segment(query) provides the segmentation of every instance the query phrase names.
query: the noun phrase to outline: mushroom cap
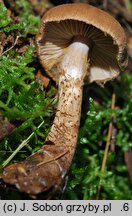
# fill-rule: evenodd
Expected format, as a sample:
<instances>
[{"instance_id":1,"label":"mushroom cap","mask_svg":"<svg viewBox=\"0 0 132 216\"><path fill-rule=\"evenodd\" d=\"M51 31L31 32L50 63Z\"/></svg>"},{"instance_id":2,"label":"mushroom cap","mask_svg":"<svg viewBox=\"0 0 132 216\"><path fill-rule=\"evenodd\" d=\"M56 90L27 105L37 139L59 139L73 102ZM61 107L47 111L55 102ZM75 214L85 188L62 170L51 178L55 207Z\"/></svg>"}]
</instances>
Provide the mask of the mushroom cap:
<instances>
[{"instance_id":1,"label":"mushroom cap","mask_svg":"<svg viewBox=\"0 0 132 216\"><path fill-rule=\"evenodd\" d=\"M92 6L88 4L80 3L76 3L72 4L68 4L60 5L51 9L45 13L42 19L38 33L36 39L38 55L42 64L50 77L52 77L57 83L59 79L58 76L59 72L58 68L63 57L67 51L68 46L71 44L76 36L82 37L86 38L84 39L92 42L90 44L88 41L90 47L88 55L89 66L88 71L88 77L90 82L96 81L98 83L104 83L108 80L112 79L118 76L119 72L125 68L127 64L126 41L126 37L123 29L119 23L110 15L104 11Z\"/></svg>"}]
</instances>

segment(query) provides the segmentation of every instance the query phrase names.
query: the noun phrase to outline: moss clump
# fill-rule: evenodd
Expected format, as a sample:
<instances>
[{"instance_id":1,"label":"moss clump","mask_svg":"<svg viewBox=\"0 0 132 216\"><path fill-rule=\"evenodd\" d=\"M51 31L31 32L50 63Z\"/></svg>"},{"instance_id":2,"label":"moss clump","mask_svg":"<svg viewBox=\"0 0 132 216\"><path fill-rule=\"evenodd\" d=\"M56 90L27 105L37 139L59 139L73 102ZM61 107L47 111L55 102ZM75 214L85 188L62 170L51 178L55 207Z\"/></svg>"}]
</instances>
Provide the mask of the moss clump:
<instances>
[{"instance_id":1,"label":"moss clump","mask_svg":"<svg viewBox=\"0 0 132 216\"><path fill-rule=\"evenodd\" d=\"M126 72L118 80L108 83L103 89L94 84L88 86L87 90L90 97L90 104L89 111L82 115L80 132L78 142L76 154L71 168L69 172L69 178L66 190L61 198L65 199L95 199L96 197L99 185L101 186L100 199L132 199L132 189L127 167L124 161L124 152L132 147L131 139L132 125L132 103L131 99L132 85L132 76ZM0 2L0 34L5 38L2 44L3 51L0 55L0 115L8 120L15 128L12 133L6 136L0 140L0 164L2 164L19 145L24 140L34 132L34 134L27 145L19 152L11 162L20 161L39 149L43 144L52 123L53 109L54 102L52 103L55 93L53 83L45 91L35 77L36 71L42 69L36 57L35 42L34 38L38 28L40 17L35 15L32 8L27 0L17 0L10 16L5 6ZM112 117L114 118L114 126L115 132L114 149L108 153L107 164L104 172L100 172L100 169L104 153L104 150L107 138L108 125ZM111 109L111 98L113 91L116 95L116 108L113 112ZM40 129L36 130L43 120L45 122ZM84 102L84 107L87 105ZM21 48L24 50L20 52Z\"/></svg>"}]
</instances>

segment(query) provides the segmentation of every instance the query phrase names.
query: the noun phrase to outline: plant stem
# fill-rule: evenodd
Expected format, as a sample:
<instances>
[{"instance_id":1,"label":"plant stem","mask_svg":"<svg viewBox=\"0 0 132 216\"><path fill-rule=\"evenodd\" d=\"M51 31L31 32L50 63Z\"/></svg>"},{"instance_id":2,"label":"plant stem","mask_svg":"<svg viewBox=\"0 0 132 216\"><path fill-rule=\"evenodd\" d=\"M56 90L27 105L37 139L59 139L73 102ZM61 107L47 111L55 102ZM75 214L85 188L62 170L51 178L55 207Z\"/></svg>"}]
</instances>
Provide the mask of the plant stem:
<instances>
[{"instance_id":1,"label":"plant stem","mask_svg":"<svg viewBox=\"0 0 132 216\"><path fill-rule=\"evenodd\" d=\"M103 172L105 168L107 160L108 153L110 144L111 144L111 140L112 134L113 124L111 119L111 122L109 123L108 134L107 141L104 152L104 155L101 167L101 172ZM114 110L115 108L115 102L116 96L114 92L112 95L112 100L111 109ZM97 198L95 199L99 199L100 192L101 188L101 186L99 185L97 194Z\"/></svg>"},{"instance_id":2,"label":"plant stem","mask_svg":"<svg viewBox=\"0 0 132 216\"><path fill-rule=\"evenodd\" d=\"M7 161L6 159L2 165L3 169L6 165L7 167L7 163L8 165L9 163L21 149L26 145L27 145L32 136L36 133L34 132L32 132L25 141L24 139L20 145L19 145L17 149L15 149L15 150L7 159ZM43 120L39 126L38 126L36 130L40 128L44 123L44 122Z\"/></svg>"}]
</instances>

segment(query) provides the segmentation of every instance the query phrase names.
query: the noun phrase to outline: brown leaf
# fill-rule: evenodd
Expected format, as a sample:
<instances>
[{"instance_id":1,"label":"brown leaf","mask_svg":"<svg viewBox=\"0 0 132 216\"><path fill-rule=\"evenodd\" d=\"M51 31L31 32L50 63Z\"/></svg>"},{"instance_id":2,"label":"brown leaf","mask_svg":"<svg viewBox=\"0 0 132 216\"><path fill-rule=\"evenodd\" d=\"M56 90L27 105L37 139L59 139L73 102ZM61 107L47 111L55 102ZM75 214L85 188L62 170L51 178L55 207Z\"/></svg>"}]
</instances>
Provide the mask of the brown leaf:
<instances>
[{"instance_id":1,"label":"brown leaf","mask_svg":"<svg viewBox=\"0 0 132 216\"><path fill-rule=\"evenodd\" d=\"M15 128L16 127L7 120L8 119L3 119L3 118L0 114L0 139L2 139L6 136L7 136L13 132Z\"/></svg>"},{"instance_id":2,"label":"brown leaf","mask_svg":"<svg viewBox=\"0 0 132 216\"><path fill-rule=\"evenodd\" d=\"M29 46L25 45L21 47L18 51L18 53L23 53L27 51L28 47Z\"/></svg>"},{"instance_id":3,"label":"brown leaf","mask_svg":"<svg viewBox=\"0 0 132 216\"><path fill-rule=\"evenodd\" d=\"M47 88L49 84L50 79L43 75L40 70L37 72L36 79L37 77L37 79L42 81L44 87Z\"/></svg>"},{"instance_id":4,"label":"brown leaf","mask_svg":"<svg viewBox=\"0 0 132 216\"><path fill-rule=\"evenodd\" d=\"M6 43L6 37L5 33L1 32L0 33L0 56L2 54L4 47Z\"/></svg>"}]
</instances>

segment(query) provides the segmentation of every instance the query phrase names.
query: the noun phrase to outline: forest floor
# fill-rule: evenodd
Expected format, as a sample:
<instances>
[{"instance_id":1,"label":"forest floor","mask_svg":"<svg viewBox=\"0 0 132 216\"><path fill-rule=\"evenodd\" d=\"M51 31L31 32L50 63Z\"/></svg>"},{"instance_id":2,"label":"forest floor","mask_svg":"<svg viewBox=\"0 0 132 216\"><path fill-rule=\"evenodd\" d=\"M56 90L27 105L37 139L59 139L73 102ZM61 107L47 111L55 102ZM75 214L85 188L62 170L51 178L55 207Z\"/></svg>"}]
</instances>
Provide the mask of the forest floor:
<instances>
[{"instance_id":1,"label":"forest floor","mask_svg":"<svg viewBox=\"0 0 132 216\"><path fill-rule=\"evenodd\" d=\"M1 174L4 167L10 164L23 160L41 148L44 143L53 121L56 110L57 98L56 100L57 87L54 81L49 78L40 63L37 55L35 43L35 38L42 15L51 8L62 3L77 2L88 3L106 11L116 18L120 23L124 29L127 39L128 61L128 66L125 71L121 73L119 77L112 81L106 83L104 88L94 83L85 85L84 89L81 120L79 135L76 153L71 167L68 174L68 180L65 191L58 195L55 194L54 199L109 199L113 200L122 199L132 199L132 74L132 0L116 0L118 1L104 0L100 1L94 0L76 0L70 1L60 0L9 0L0 0L0 160ZM31 197L19 192L14 188L10 188L9 185L4 186L1 181L0 190L0 199L31 199ZM36 197L36 199L49 199L49 195L42 194L40 197ZM109 151L106 150L108 146Z\"/></svg>"}]
</instances>

